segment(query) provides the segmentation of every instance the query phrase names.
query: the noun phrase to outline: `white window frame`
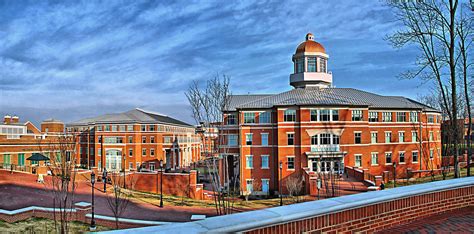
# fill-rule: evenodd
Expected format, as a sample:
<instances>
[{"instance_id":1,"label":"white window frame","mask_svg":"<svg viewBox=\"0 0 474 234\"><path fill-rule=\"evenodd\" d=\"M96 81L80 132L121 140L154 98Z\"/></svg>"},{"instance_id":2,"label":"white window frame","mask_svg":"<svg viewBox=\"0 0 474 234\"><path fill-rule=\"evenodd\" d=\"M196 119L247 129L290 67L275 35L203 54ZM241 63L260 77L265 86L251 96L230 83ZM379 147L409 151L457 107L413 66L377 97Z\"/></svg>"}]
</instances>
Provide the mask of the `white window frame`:
<instances>
[{"instance_id":1,"label":"white window frame","mask_svg":"<svg viewBox=\"0 0 474 234\"><path fill-rule=\"evenodd\" d=\"M270 161L269 155L261 155L261 169L269 169L269 159ZM267 164L265 167L263 164L263 158L264 158L268 159L266 160Z\"/></svg>"},{"instance_id":2,"label":"white window frame","mask_svg":"<svg viewBox=\"0 0 474 234\"><path fill-rule=\"evenodd\" d=\"M295 156L286 156L287 160L287 165L286 167L287 171L294 171L296 167L296 163ZM289 162L290 160L288 159L292 158L293 160L293 168L289 168L290 163Z\"/></svg>"},{"instance_id":3,"label":"white window frame","mask_svg":"<svg viewBox=\"0 0 474 234\"><path fill-rule=\"evenodd\" d=\"M399 143L401 143L405 142L405 132L403 131L399 131L398 133ZM402 136L404 137L401 137Z\"/></svg>"},{"instance_id":4,"label":"white window frame","mask_svg":"<svg viewBox=\"0 0 474 234\"><path fill-rule=\"evenodd\" d=\"M385 165L392 165L393 161L393 153L391 152L385 152L384 157L385 155ZM390 159L391 159L389 164L388 162L387 164L387 154L390 154Z\"/></svg>"},{"instance_id":5,"label":"white window frame","mask_svg":"<svg viewBox=\"0 0 474 234\"><path fill-rule=\"evenodd\" d=\"M354 154L354 166L357 167L362 167L362 154ZM360 161L356 159L359 157L360 157Z\"/></svg>"},{"instance_id":6,"label":"white window frame","mask_svg":"<svg viewBox=\"0 0 474 234\"><path fill-rule=\"evenodd\" d=\"M392 132L390 131L385 131L384 134L384 142L386 143L390 143L392 142ZM389 140L388 142L387 141L387 134L389 134L390 135Z\"/></svg>"},{"instance_id":7,"label":"white window frame","mask_svg":"<svg viewBox=\"0 0 474 234\"><path fill-rule=\"evenodd\" d=\"M412 155L410 156L412 156L411 160L412 158L412 163L413 163L416 164L414 163L418 164L419 162L419 152L417 151L412 151ZM414 156L413 158L413 153L416 153L417 157L417 160L415 161L413 160Z\"/></svg>"},{"instance_id":8,"label":"white window frame","mask_svg":"<svg viewBox=\"0 0 474 234\"><path fill-rule=\"evenodd\" d=\"M378 140L378 132L376 131L372 131L371 134L371 144L376 144ZM375 135L375 142L374 139L374 133Z\"/></svg>"},{"instance_id":9,"label":"white window frame","mask_svg":"<svg viewBox=\"0 0 474 234\"><path fill-rule=\"evenodd\" d=\"M414 143L418 142L418 132L416 131L412 131L411 138L412 136L412 143Z\"/></svg>"},{"instance_id":10,"label":"white window frame","mask_svg":"<svg viewBox=\"0 0 474 234\"><path fill-rule=\"evenodd\" d=\"M253 133L246 133L245 136L245 145L253 145ZM251 144L247 144L247 142L251 142L249 143ZM250 141L249 140L250 138Z\"/></svg>"},{"instance_id":11,"label":"white window frame","mask_svg":"<svg viewBox=\"0 0 474 234\"><path fill-rule=\"evenodd\" d=\"M405 151L399 151L399 164L406 164L406 155ZM404 159L402 163L400 159L402 154L403 154L403 159Z\"/></svg>"},{"instance_id":12,"label":"white window frame","mask_svg":"<svg viewBox=\"0 0 474 234\"><path fill-rule=\"evenodd\" d=\"M371 164L372 166L376 166L379 165L378 160L379 162L378 153L379 152L371 152ZM375 156L375 162L377 163L374 163L374 154Z\"/></svg>"},{"instance_id":13,"label":"white window frame","mask_svg":"<svg viewBox=\"0 0 474 234\"><path fill-rule=\"evenodd\" d=\"M246 169L252 169L254 168L253 155L246 155L246 165L245 163ZM249 161L251 165L249 168Z\"/></svg>"},{"instance_id":14,"label":"white window frame","mask_svg":"<svg viewBox=\"0 0 474 234\"><path fill-rule=\"evenodd\" d=\"M270 191L270 179L266 178L263 178L261 179L262 183L262 192L268 194ZM266 184L267 186L268 191L265 192L263 189L263 184Z\"/></svg>"}]
</instances>

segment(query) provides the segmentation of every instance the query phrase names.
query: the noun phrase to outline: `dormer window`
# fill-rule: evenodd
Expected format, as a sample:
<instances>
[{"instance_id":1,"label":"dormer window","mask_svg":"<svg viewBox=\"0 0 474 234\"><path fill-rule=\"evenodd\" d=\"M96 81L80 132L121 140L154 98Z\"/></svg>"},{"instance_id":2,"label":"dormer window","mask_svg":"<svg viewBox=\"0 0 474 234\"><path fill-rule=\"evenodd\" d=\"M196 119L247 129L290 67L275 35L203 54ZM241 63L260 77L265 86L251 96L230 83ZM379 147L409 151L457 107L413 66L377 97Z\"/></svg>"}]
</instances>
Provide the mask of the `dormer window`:
<instances>
[{"instance_id":1,"label":"dormer window","mask_svg":"<svg viewBox=\"0 0 474 234\"><path fill-rule=\"evenodd\" d=\"M303 73L304 71L304 58L298 58L300 59L296 59L295 64L296 65L295 68L295 70L296 68L295 73Z\"/></svg>"},{"instance_id":2,"label":"dormer window","mask_svg":"<svg viewBox=\"0 0 474 234\"><path fill-rule=\"evenodd\" d=\"M317 66L316 57L308 57L307 62L308 60L308 67L307 65L308 71L309 72L317 72L316 69Z\"/></svg>"}]
</instances>

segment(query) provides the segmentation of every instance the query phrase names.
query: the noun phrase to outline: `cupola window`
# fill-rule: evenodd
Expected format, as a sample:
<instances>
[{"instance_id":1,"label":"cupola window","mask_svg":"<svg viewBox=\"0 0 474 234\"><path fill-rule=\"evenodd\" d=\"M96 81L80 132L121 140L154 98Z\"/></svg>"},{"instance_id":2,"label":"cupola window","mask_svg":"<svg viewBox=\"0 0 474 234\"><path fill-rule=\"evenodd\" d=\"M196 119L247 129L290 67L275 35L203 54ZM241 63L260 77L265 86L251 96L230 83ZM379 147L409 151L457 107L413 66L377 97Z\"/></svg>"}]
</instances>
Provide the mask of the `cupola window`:
<instances>
[{"instance_id":1,"label":"cupola window","mask_svg":"<svg viewBox=\"0 0 474 234\"><path fill-rule=\"evenodd\" d=\"M304 58L300 58L296 60L296 64L295 69L296 69L295 73L303 73L304 71Z\"/></svg>"},{"instance_id":2,"label":"cupola window","mask_svg":"<svg viewBox=\"0 0 474 234\"><path fill-rule=\"evenodd\" d=\"M316 58L314 57L308 57L308 72L316 72L316 66L317 68L316 62Z\"/></svg>"},{"instance_id":3,"label":"cupola window","mask_svg":"<svg viewBox=\"0 0 474 234\"><path fill-rule=\"evenodd\" d=\"M327 72L326 67L326 62L327 62L325 58L320 58L320 72L326 73Z\"/></svg>"}]
</instances>

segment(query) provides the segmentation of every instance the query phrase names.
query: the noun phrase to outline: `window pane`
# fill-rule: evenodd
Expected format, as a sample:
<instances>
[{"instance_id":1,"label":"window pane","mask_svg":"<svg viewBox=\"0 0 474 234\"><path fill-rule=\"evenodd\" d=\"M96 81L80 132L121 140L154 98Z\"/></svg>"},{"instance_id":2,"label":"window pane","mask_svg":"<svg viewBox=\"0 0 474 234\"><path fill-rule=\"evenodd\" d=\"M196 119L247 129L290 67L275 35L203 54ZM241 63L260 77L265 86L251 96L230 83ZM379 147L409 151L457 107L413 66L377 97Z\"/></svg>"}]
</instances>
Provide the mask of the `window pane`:
<instances>
[{"instance_id":1,"label":"window pane","mask_svg":"<svg viewBox=\"0 0 474 234\"><path fill-rule=\"evenodd\" d=\"M316 58L314 57L310 57L306 60L308 60L308 72L316 72Z\"/></svg>"}]
</instances>

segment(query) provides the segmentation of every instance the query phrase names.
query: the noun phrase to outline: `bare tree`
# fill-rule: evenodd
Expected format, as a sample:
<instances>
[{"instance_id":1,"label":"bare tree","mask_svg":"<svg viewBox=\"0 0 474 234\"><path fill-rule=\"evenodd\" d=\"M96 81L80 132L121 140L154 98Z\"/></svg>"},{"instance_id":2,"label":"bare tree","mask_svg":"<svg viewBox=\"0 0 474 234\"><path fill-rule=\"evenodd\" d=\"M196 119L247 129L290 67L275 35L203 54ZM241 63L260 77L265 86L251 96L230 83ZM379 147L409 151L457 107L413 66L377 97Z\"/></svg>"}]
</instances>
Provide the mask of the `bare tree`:
<instances>
[{"instance_id":1,"label":"bare tree","mask_svg":"<svg viewBox=\"0 0 474 234\"><path fill-rule=\"evenodd\" d=\"M234 175L228 175L227 170L232 165L228 165L227 154L227 150L224 146L226 142L224 124L224 112L228 109L230 102L230 77L226 75L221 75L217 74L207 82L203 88L197 80L192 83L185 94L191 106L193 117L200 126L200 128L206 160L205 160L214 194L214 199L217 215L229 214L233 211L234 197L240 194L238 187L238 170L234 170ZM212 138L206 136L206 132L218 127L218 135L216 140L211 145ZM219 162L216 156L217 154L221 160L221 164L222 168L219 168ZM222 178L219 174L219 169L226 174Z\"/></svg>"},{"instance_id":2,"label":"bare tree","mask_svg":"<svg viewBox=\"0 0 474 234\"><path fill-rule=\"evenodd\" d=\"M401 76L409 79L418 77L427 80L434 81L440 93L450 121L450 131L453 136L454 162L455 178L459 177L458 158L459 151L458 128L458 90L457 74L456 72L457 56L459 49L456 43L458 36L456 32L456 27L459 20L458 8L459 3L458 0L451 0L447 1L441 0L409 1L394 1L390 0L386 3L394 9L398 21L404 25L403 29L396 32L387 39L396 47L399 48L409 44L416 45L422 55L416 60L417 69L413 71L408 71Z\"/></svg>"},{"instance_id":3,"label":"bare tree","mask_svg":"<svg viewBox=\"0 0 474 234\"><path fill-rule=\"evenodd\" d=\"M121 217L127 208L129 204L130 200L130 193L124 188L126 182L129 183L129 188L134 188L134 180L132 175L127 179L125 178L125 174L117 172L111 172L110 175L112 185L111 188L110 193L106 196L108 205L114 216L116 229L120 228L119 227L119 217Z\"/></svg>"},{"instance_id":4,"label":"bare tree","mask_svg":"<svg viewBox=\"0 0 474 234\"><path fill-rule=\"evenodd\" d=\"M302 175L299 173L295 173L287 177L286 186L287 189L290 197L295 197L295 200L297 204L299 201L299 196L304 186L303 179Z\"/></svg>"},{"instance_id":5,"label":"bare tree","mask_svg":"<svg viewBox=\"0 0 474 234\"><path fill-rule=\"evenodd\" d=\"M40 150L43 154L49 155L50 160L47 166L48 170L51 175L51 179L46 186L51 186L52 190L51 190L53 198L53 207L55 210L53 214L55 228L58 232L65 233L69 232L69 223L71 219L71 210L73 209L74 199L77 184L75 183L76 175L75 150L76 135L71 135L60 134L44 140L48 141L45 147L41 147Z\"/></svg>"}]
</instances>

